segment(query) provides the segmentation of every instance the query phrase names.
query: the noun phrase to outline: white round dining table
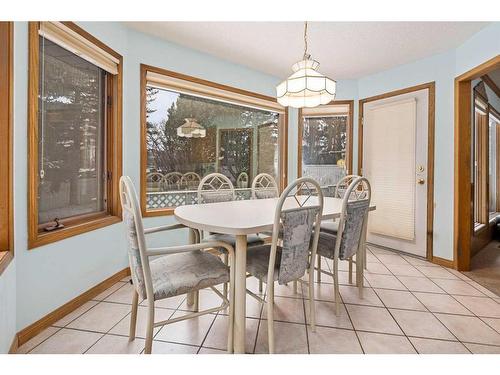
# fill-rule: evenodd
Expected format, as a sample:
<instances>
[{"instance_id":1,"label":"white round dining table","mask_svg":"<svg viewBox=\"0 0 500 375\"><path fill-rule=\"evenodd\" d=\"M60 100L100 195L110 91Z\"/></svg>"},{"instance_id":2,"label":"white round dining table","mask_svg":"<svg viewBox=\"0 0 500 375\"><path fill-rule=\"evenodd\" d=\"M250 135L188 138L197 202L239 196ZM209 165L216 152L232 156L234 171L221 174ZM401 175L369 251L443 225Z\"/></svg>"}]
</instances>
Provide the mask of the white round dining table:
<instances>
[{"instance_id":1,"label":"white round dining table","mask_svg":"<svg viewBox=\"0 0 500 375\"><path fill-rule=\"evenodd\" d=\"M244 200L180 206L175 209L174 216L178 222L188 227L202 231L234 235L236 240L235 250L234 321L233 330L234 353L245 353L245 344L246 288L246 267L247 235L252 234L272 231L276 206L279 198ZM325 197L323 209L322 220L335 219L340 217L342 206L342 199L337 198ZM288 197L285 202L283 209L297 207L294 197ZM317 197L309 197L304 205L313 205L317 203ZM356 267L362 267L362 262L356 262ZM369 210L374 210L376 206L371 206ZM362 279L357 281L362 284ZM363 273L357 271L357 275Z\"/></svg>"}]
</instances>

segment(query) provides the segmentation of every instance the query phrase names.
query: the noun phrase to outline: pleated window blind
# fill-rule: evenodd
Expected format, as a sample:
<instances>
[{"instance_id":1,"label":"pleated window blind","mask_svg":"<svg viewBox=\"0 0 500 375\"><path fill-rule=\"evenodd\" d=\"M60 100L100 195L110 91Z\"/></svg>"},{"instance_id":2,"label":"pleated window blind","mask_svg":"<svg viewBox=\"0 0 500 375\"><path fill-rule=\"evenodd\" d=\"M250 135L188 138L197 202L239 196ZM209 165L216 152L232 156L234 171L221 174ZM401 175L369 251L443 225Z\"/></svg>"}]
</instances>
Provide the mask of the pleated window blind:
<instances>
[{"instance_id":1,"label":"pleated window blind","mask_svg":"<svg viewBox=\"0 0 500 375\"><path fill-rule=\"evenodd\" d=\"M285 113L285 108L276 102L223 89L188 80L183 79L163 74L148 71L146 75L147 85L150 86L195 96L203 97L217 100L233 104L271 111L283 114Z\"/></svg>"},{"instance_id":2,"label":"pleated window blind","mask_svg":"<svg viewBox=\"0 0 500 375\"><path fill-rule=\"evenodd\" d=\"M372 191L372 200L378 209L370 213L368 229L370 233L388 236L406 240L415 240L415 191L416 187L415 172L416 116L416 101L412 98L370 108L365 114L363 130L364 134L363 157L364 173L371 183Z\"/></svg>"},{"instance_id":3,"label":"pleated window blind","mask_svg":"<svg viewBox=\"0 0 500 375\"><path fill-rule=\"evenodd\" d=\"M60 22L40 22L39 35L45 38L93 64L114 75L118 74L118 68L120 60L106 51Z\"/></svg>"}]
</instances>

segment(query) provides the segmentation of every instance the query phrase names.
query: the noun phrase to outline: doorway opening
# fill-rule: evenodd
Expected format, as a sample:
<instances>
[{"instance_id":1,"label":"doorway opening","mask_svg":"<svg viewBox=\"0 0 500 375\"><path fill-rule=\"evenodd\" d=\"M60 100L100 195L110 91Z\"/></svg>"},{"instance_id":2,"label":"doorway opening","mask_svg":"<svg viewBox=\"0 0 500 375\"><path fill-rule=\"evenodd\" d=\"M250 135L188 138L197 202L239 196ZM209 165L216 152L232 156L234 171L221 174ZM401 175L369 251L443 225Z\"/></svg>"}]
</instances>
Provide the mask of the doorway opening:
<instances>
[{"instance_id":1,"label":"doorway opening","mask_svg":"<svg viewBox=\"0 0 500 375\"><path fill-rule=\"evenodd\" d=\"M455 203L454 226L454 247L456 268L461 271L469 271L467 275L492 290L500 293L500 220L500 55L465 73L455 79Z\"/></svg>"}]
</instances>

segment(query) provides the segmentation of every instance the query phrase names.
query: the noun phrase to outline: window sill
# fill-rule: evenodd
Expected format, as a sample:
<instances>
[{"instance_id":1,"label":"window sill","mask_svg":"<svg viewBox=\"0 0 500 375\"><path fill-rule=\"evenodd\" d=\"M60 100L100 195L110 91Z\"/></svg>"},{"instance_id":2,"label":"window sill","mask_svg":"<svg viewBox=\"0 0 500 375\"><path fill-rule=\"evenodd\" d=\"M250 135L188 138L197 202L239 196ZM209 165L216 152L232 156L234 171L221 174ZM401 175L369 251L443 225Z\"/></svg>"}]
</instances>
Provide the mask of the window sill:
<instances>
[{"instance_id":1,"label":"window sill","mask_svg":"<svg viewBox=\"0 0 500 375\"><path fill-rule=\"evenodd\" d=\"M481 233L485 230L486 230L488 226L486 224L482 223L474 226L474 235L477 235Z\"/></svg>"},{"instance_id":2,"label":"window sill","mask_svg":"<svg viewBox=\"0 0 500 375\"><path fill-rule=\"evenodd\" d=\"M164 208L154 209L144 210L143 208L142 216L145 217L149 217L166 216L170 216L174 214L175 207L172 207L168 208Z\"/></svg>"},{"instance_id":3,"label":"window sill","mask_svg":"<svg viewBox=\"0 0 500 375\"><path fill-rule=\"evenodd\" d=\"M0 254L0 275L2 275L2 274L7 267L9 265L13 258L13 252L11 251L1 251Z\"/></svg>"},{"instance_id":4,"label":"window sill","mask_svg":"<svg viewBox=\"0 0 500 375\"><path fill-rule=\"evenodd\" d=\"M121 222L122 220L121 216L116 216L106 215L106 216L87 221L50 232L40 232L29 238L28 248L32 249L52 243L81 234Z\"/></svg>"}]
</instances>

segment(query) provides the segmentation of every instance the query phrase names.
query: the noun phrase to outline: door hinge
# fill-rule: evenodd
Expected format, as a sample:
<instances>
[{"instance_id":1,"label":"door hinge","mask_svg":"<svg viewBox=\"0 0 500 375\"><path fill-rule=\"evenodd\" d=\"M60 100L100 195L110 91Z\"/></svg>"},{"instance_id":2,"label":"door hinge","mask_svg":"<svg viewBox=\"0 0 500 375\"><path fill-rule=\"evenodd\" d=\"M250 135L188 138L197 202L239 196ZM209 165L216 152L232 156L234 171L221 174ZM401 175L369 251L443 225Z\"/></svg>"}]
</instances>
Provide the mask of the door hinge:
<instances>
[{"instance_id":1,"label":"door hinge","mask_svg":"<svg viewBox=\"0 0 500 375\"><path fill-rule=\"evenodd\" d=\"M112 101L113 103L112 96L108 95L107 98L107 104L108 106L112 106Z\"/></svg>"},{"instance_id":2,"label":"door hinge","mask_svg":"<svg viewBox=\"0 0 500 375\"><path fill-rule=\"evenodd\" d=\"M106 177L108 181L112 180L112 173L111 171L107 171L106 176Z\"/></svg>"}]
</instances>

